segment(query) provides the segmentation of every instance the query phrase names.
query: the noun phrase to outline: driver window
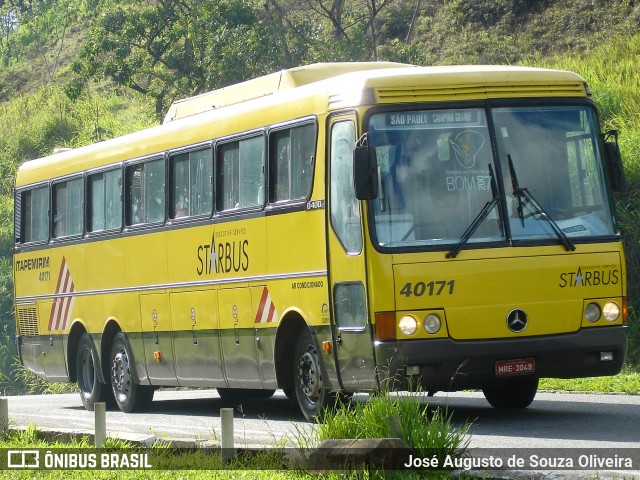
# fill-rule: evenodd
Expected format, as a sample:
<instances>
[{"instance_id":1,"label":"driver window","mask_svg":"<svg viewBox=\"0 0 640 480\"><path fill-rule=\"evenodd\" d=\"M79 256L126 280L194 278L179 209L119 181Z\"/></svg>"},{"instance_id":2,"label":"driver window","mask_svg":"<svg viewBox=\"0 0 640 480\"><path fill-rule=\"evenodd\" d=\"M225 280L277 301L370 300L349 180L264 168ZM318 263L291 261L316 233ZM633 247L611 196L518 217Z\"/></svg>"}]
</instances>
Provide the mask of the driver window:
<instances>
[{"instance_id":1,"label":"driver window","mask_svg":"<svg viewBox=\"0 0 640 480\"><path fill-rule=\"evenodd\" d=\"M330 207L331 223L336 234L347 253L359 253L362 248L362 238L359 203L356 199L353 178L353 152L355 137L355 126L350 120L333 124L331 135L331 148L330 155L331 177Z\"/></svg>"}]
</instances>

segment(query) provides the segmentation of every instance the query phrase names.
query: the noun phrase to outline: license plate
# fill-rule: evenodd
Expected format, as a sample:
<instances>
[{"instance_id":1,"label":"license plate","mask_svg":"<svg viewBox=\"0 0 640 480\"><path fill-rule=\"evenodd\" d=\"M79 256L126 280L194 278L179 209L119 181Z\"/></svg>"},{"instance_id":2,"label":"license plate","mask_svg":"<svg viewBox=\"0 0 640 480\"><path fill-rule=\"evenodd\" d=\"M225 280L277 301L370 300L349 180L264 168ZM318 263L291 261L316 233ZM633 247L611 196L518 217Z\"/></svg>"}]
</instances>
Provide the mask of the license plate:
<instances>
[{"instance_id":1,"label":"license plate","mask_svg":"<svg viewBox=\"0 0 640 480\"><path fill-rule=\"evenodd\" d=\"M497 361L495 365L495 375L500 376L530 374L535 372L535 358L526 358L524 359L517 359Z\"/></svg>"}]
</instances>

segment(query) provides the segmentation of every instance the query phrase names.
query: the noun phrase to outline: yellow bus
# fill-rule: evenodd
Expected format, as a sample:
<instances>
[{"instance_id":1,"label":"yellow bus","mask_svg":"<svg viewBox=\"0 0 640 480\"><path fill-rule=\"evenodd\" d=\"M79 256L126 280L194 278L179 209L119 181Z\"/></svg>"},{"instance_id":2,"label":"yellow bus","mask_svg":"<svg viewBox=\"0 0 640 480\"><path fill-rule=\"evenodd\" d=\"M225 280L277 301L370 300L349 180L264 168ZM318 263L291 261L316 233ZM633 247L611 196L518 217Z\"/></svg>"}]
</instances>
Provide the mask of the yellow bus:
<instances>
[{"instance_id":1,"label":"yellow bus","mask_svg":"<svg viewBox=\"0 0 640 480\"><path fill-rule=\"evenodd\" d=\"M418 388L428 392L478 388L495 408L527 408L536 394L539 378L614 375L623 367L627 342L625 264L611 196L624 182L615 132L602 133L586 81L574 73L534 68L489 66L423 67L391 63L337 63L311 65L287 70L174 103L161 126L22 164L15 185L15 294L17 337L21 362L43 379L78 383L83 404L89 410L98 401L113 401L125 412L148 408L156 388L166 386L215 387L223 399L267 398L281 388L312 420L340 394Z\"/></svg>"}]
</instances>

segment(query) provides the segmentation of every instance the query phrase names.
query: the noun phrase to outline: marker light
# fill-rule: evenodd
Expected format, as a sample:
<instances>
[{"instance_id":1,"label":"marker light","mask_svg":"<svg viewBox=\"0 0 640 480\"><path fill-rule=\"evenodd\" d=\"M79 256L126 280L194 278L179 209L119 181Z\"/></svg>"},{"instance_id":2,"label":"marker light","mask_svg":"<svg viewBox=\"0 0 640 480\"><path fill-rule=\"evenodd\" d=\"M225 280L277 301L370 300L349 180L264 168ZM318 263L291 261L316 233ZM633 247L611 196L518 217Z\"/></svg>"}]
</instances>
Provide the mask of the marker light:
<instances>
[{"instance_id":1,"label":"marker light","mask_svg":"<svg viewBox=\"0 0 640 480\"><path fill-rule=\"evenodd\" d=\"M614 353L610 351L602 351L604 352L600 352L600 361L603 362L610 362L614 360Z\"/></svg>"},{"instance_id":2,"label":"marker light","mask_svg":"<svg viewBox=\"0 0 640 480\"><path fill-rule=\"evenodd\" d=\"M404 315L400 320L398 325L401 332L405 335L412 335L416 332L417 328L417 322L415 318L410 315Z\"/></svg>"},{"instance_id":3,"label":"marker light","mask_svg":"<svg viewBox=\"0 0 640 480\"><path fill-rule=\"evenodd\" d=\"M600 307L595 303L592 303L588 304L585 310L585 317L590 323L594 323L598 321L600 317L601 312L600 311Z\"/></svg>"},{"instance_id":4,"label":"marker light","mask_svg":"<svg viewBox=\"0 0 640 480\"><path fill-rule=\"evenodd\" d=\"M606 320L611 322L615 321L619 318L620 314L620 307L616 303L612 302L606 302L603 308L603 315Z\"/></svg>"},{"instance_id":5,"label":"marker light","mask_svg":"<svg viewBox=\"0 0 640 480\"><path fill-rule=\"evenodd\" d=\"M428 314L424 319L423 323L423 327L426 332L430 334L435 334L440 330L441 326L441 321L439 317L435 314Z\"/></svg>"}]
</instances>

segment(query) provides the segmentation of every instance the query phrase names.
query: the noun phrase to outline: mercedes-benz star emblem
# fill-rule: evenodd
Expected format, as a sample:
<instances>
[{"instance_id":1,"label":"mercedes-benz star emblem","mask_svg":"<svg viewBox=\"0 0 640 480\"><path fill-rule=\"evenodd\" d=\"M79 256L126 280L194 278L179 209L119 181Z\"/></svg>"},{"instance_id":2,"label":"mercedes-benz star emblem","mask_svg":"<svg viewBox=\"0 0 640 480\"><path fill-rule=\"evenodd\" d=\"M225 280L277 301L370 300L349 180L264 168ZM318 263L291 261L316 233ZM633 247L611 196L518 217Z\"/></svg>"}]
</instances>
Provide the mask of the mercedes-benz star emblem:
<instances>
[{"instance_id":1,"label":"mercedes-benz star emblem","mask_svg":"<svg viewBox=\"0 0 640 480\"><path fill-rule=\"evenodd\" d=\"M519 333L523 331L527 326L527 314L523 310L519 309L514 309L508 314L507 319L507 325L509 329L515 333Z\"/></svg>"}]
</instances>

